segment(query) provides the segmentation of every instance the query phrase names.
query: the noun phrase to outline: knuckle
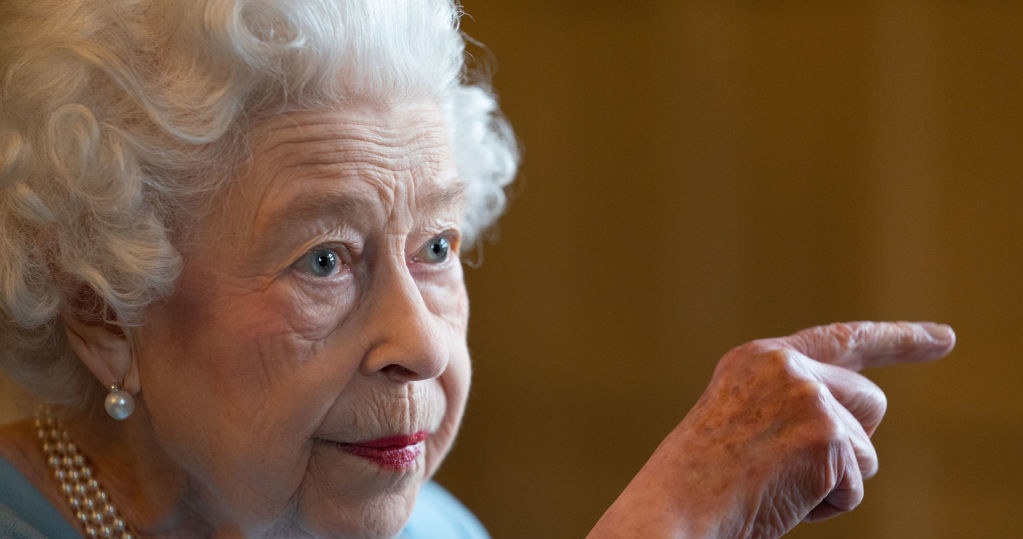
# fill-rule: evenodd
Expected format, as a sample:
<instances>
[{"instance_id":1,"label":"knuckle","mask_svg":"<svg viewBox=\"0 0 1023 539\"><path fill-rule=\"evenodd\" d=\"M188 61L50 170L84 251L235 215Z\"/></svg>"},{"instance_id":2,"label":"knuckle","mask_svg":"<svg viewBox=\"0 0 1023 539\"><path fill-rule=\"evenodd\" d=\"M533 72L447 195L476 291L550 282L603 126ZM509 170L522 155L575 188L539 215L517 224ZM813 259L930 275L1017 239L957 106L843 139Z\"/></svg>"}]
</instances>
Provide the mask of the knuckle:
<instances>
[{"instance_id":1,"label":"knuckle","mask_svg":"<svg viewBox=\"0 0 1023 539\"><path fill-rule=\"evenodd\" d=\"M860 464L861 466L861 472L864 479L868 479L874 477L877 473L879 469L879 461L875 452L870 455L864 457Z\"/></svg>"},{"instance_id":2,"label":"knuckle","mask_svg":"<svg viewBox=\"0 0 1023 539\"><path fill-rule=\"evenodd\" d=\"M865 494L862 484L852 488L848 491L844 505L842 509L849 511L853 510L861 504L864 498Z\"/></svg>"},{"instance_id":3,"label":"knuckle","mask_svg":"<svg viewBox=\"0 0 1023 539\"><path fill-rule=\"evenodd\" d=\"M852 391L850 397L847 402L843 403L859 419L869 434L882 420L887 410L888 403L886 394L875 384L867 378L857 375L856 381L848 386Z\"/></svg>"},{"instance_id":4,"label":"knuckle","mask_svg":"<svg viewBox=\"0 0 1023 539\"><path fill-rule=\"evenodd\" d=\"M816 458L825 459L833 457L840 447L849 437L847 429L843 422L828 410L822 395L813 402L806 404L806 410L800 431L805 449ZM812 394L808 394L807 399L812 398Z\"/></svg>"},{"instance_id":5,"label":"knuckle","mask_svg":"<svg viewBox=\"0 0 1023 539\"><path fill-rule=\"evenodd\" d=\"M731 350L720 359L718 369L753 369L757 371L770 370L780 368L788 370L796 360L797 352L781 346L774 339L764 339L745 343Z\"/></svg>"},{"instance_id":6,"label":"knuckle","mask_svg":"<svg viewBox=\"0 0 1023 539\"><path fill-rule=\"evenodd\" d=\"M792 394L798 403L805 405L813 405L814 408L819 404L823 404L830 393L826 385L820 381L807 379L801 379L793 383Z\"/></svg>"},{"instance_id":7,"label":"knuckle","mask_svg":"<svg viewBox=\"0 0 1023 539\"><path fill-rule=\"evenodd\" d=\"M857 326L847 323L837 323L827 326L827 333L838 345L844 348L850 348L855 345L860 335L860 331Z\"/></svg>"},{"instance_id":8,"label":"knuckle","mask_svg":"<svg viewBox=\"0 0 1023 539\"><path fill-rule=\"evenodd\" d=\"M933 341L933 337L917 324L902 323L906 325L902 330L902 339L900 343L904 349L916 349L922 346L929 346Z\"/></svg>"},{"instance_id":9,"label":"knuckle","mask_svg":"<svg viewBox=\"0 0 1023 539\"><path fill-rule=\"evenodd\" d=\"M844 426L837 420L828 414L822 414L808 424L808 429L810 433L808 437L809 443L808 445L819 454L823 454L830 455L847 436Z\"/></svg>"},{"instance_id":10,"label":"knuckle","mask_svg":"<svg viewBox=\"0 0 1023 539\"><path fill-rule=\"evenodd\" d=\"M798 371L798 365L800 361L801 354L789 348L777 347L773 347L762 350L756 355L757 363L778 372L793 373Z\"/></svg>"},{"instance_id":11,"label":"knuckle","mask_svg":"<svg viewBox=\"0 0 1023 539\"><path fill-rule=\"evenodd\" d=\"M893 344L902 347L910 347L917 343L920 338L920 336L916 330L915 326L906 322L897 322L884 325L886 337L887 335Z\"/></svg>"},{"instance_id":12,"label":"knuckle","mask_svg":"<svg viewBox=\"0 0 1023 539\"><path fill-rule=\"evenodd\" d=\"M842 323L836 323L826 326L828 335L835 345L842 350L850 350L854 349L876 331L875 323L871 322L844 322Z\"/></svg>"},{"instance_id":13,"label":"knuckle","mask_svg":"<svg viewBox=\"0 0 1023 539\"><path fill-rule=\"evenodd\" d=\"M754 357L765 350L769 348L769 340L765 339L747 342L738 346L729 351L724 357L733 359Z\"/></svg>"},{"instance_id":14,"label":"knuckle","mask_svg":"<svg viewBox=\"0 0 1023 539\"><path fill-rule=\"evenodd\" d=\"M886 324L886 333L893 348L893 353L910 354L924 347L925 348L932 343L932 339L928 333L921 327L917 324L906 322L896 322Z\"/></svg>"},{"instance_id":15,"label":"knuckle","mask_svg":"<svg viewBox=\"0 0 1023 539\"><path fill-rule=\"evenodd\" d=\"M874 385L870 390L864 392L865 396L868 400L876 416L879 420L885 415L888 405L888 400L886 394L881 389Z\"/></svg>"}]
</instances>

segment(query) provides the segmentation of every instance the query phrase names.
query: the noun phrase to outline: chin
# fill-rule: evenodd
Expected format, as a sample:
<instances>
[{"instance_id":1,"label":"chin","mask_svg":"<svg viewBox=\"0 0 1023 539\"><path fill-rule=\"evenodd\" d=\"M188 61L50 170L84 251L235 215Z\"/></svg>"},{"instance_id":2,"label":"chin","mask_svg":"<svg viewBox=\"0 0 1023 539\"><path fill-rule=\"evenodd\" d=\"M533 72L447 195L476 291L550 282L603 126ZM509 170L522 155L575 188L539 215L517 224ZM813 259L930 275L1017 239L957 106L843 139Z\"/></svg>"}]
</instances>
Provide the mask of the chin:
<instances>
[{"instance_id":1,"label":"chin","mask_svg":"<svg viewBox=\"0 0 1023 539\"><path fill-rule=\"evenodd\" d=\"M319 538L372 538L391 539L399 533L410 517L421 482L417 481L396 492L392 491L369 497L315 493L305 495L299 505L301 528L309 536Z\"/></svg>"},{"instance_id":2,"label":"chin","mask_svg":"<svg viewBox=\"0 0 1023 539\"><path fill-rule=\"evenodd\" d=\"M391 539L401 531L412 512L412 506L415 502L415 493L411 493L410 497L400 494L384 496L361 501L358 506L338 506L334 504L326 504L316 507L314 513L303 515L303 530L311 536L319 538Z\"/></svg>"}]
</instances>

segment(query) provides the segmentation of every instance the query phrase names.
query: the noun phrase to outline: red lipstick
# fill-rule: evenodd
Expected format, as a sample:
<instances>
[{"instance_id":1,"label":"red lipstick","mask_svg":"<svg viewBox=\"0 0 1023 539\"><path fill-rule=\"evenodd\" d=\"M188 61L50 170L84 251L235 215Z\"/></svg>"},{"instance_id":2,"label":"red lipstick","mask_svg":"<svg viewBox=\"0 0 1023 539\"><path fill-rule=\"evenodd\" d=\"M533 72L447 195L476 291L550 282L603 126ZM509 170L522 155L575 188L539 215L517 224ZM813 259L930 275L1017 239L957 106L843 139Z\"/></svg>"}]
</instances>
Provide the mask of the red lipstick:
<instances>
[{"instance_id":1,"label":"red lipstick","mask_svg":"<svg viewBox=\"0 0 1023 539\"><path fill-rule=\"evenodd\" d=\"M425 431L420 431L415 433L392 436L372 440L353 443L336 442L335 445L340 449L353 455L367 459L386 469L401 471L412 467L423 450L423 442L429 434Z\"/></svg>"}]
</instances>

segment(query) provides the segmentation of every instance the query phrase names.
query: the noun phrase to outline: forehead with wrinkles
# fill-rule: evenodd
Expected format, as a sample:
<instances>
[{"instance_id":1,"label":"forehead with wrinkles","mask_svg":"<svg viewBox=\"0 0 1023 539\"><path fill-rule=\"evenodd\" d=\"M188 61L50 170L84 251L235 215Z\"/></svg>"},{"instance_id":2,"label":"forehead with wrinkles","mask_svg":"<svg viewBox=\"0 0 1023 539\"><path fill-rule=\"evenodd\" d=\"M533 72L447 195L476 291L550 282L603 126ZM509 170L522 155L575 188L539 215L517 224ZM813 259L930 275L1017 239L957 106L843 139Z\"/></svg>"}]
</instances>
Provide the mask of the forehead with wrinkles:
<instances>
[{"instance_id":1,"label":"forehead with wrinkles","mask_svg":"<svg viewBox=\"0 0 1023 539\"><path fill-rule=\"evenodd\" d=\"M348 221L379 224L379 220L400 219L405 226L418 215L442 212L457 220L462 209L463 185L457 178L442 114L438 107L426 103L412 105L351 107L337 111L291 113L274 118L257 127L252 134L252 160L242 168L232 189L234 195L226 210L233 214L233 223L250 223L249 233L259 236L271 229L286 226L318 214L344 215Z\"/></svg>"}]
</instances>

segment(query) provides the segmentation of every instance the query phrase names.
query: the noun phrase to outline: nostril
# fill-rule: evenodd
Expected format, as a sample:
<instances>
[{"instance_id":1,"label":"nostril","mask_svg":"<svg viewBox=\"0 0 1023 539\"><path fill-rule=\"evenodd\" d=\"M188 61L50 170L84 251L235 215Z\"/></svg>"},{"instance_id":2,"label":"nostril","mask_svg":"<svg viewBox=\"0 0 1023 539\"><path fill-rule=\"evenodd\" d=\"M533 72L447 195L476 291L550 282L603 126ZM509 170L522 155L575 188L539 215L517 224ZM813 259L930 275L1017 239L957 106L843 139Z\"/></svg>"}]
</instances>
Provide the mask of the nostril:
<instances>
[{"instance_id":1,"label":"nostril","mask_svg":"<svg viewBox=\"0 0 1023 539\"><path fill-rule=\"evenodd\" d=\"M416 372L408 368L398 364L391 364L383 369L385 373L393 377L408 378L418 377Z\"/></svg>"}]
</instances>

